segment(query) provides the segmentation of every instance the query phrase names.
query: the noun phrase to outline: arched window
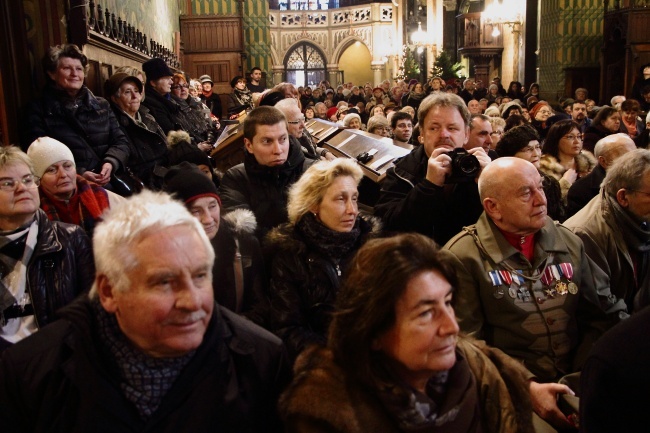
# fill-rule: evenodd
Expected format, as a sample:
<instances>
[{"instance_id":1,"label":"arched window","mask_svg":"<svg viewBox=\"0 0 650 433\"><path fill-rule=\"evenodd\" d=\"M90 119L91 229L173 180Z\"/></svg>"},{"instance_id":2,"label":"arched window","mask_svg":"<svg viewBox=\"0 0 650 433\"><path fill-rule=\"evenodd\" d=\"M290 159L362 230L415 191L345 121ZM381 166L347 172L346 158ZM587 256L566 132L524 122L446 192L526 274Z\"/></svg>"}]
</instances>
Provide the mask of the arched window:
<instances>
[{"instance_id":1,"label":"arched window","mask_svg":"<svg viewBox=\"0 0 650 433\"><path fill-rule=\"evenodd\" d=\"M339 7L339 0L278 0L278 10L316 10L320 9L323 10L335 8ZM275 7L270 6L272 10Z\"/></svg>"},{"instance_id":2,"label":"arched window","mask_svg":"<svg viewBox=\"0 0 650 433\"><path fill-rule=\"evenodd\" d=\"M326 63L324 55L318 48L311 44L305 42L298 45L286 55L284 63L286 77L285 81L293 83L297 86L303 86L307 85L312 86L318 85L319 82L326 79Z\"/></svg>"}]
</instances>

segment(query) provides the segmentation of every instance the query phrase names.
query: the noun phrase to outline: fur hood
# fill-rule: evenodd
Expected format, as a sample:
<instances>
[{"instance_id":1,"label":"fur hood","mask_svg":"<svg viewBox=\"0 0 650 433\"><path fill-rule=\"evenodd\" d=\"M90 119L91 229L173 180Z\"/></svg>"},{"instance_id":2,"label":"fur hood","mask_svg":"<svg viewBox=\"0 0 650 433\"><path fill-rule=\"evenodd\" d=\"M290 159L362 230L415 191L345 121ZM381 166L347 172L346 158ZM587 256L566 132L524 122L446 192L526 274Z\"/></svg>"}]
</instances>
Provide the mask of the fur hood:
<instances>
[{"instance_id":1,"label":"fur hood","mask_svg":"<svg viewBox=\"0 0 650 433\"><path fill-rule=\"evenodd\" d=\"M236 209L224 215L223 215L221 219L223 223L227 225L233 233L237 236L244 234L248 234L253 235L257 227L257 223L253 212L247 209Z\"/></svg>"},{"instance_id":2,"label":"fur hood","mask_svg":"<svg viewBox=\"0 0 650 433\"><path fill-rule=\"evenodd\" d=\"M546 174L554 178L559 181L566 171L564 168L556 158L548 154L543 154L540 159L540 170ZM584 176L592 171L597 164L597 160L593 154L587 150L583 150L575 157L576 171L582 176Z\"/></svg>"},{"instance_id":3,"label":"fur hood","mask_svg":"<svg viewBox=\"0 0 650 433\"><path fill-rule=\"evenodd\" d=\"M302 239L296 237L294 229L294 224L286 223L273 229L266 235L265 242L265 247L271 252L278 250L294 250L297 254L306 252L308 247ZM370 236L377 237L381 232L382 228L382 224L379 218L369 215L359 213L361 233L360 238Z\"/></svg>"},{"instance_id":4,"label":"fur hood","mask_svg":"<svg viewBox=\"0 0 650 433\"><path fill-rule=\"evenodd\" d=\"M177 145L182 142L191 143L191 139L190 135L186 131L180 130L176 131L172 130L167 134L168 148L173 149Z\"/></svg>"}]
</instances>

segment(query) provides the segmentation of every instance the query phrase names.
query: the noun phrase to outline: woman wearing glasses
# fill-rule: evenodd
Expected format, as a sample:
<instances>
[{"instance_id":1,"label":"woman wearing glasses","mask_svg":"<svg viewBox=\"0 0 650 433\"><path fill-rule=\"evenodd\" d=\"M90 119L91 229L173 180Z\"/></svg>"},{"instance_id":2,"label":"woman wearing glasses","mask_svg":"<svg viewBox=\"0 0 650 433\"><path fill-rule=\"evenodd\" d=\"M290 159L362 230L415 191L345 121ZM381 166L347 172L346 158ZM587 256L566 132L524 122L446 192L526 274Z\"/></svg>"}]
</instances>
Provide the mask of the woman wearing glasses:
<instances>
[{"instance_id":1,"label":"woman wearing glasses","mask_svg":"<svg viewBox=\"0 0 650 433\"><path fill-rule=\"evenodd\" d=\"M211 119L211 113L208 107L201 102L197 101L190 95L188 82L184 74L177 73L172 76L173 83L171 87L171 97L177 103L180 108L179 117L179 122L184 130L188 132L192 138L196 141L203 150L207 150L210 146L210 144L215 142L217 137L216 131L219 127L218 121L214 125Z\"/></svg>"},{"instance_id":2,"label":"woman wearing glasses","mask_svg":"<svg viewBox=\"0 0 650 433\"><path fill-rule=\"evenodd\" d=\"M531 119L531 124L537 131L541 139L544 139L550 127L546 121L554 114L549 104L545 101L539 101L529 110Z\"/></svg>"},{"instance_id":3,"label":"woman wearing glasses","mask_svg":"<svg viewBox=\"0 0 650 433\"><path fill-rule=\"evenodd\" d=\"M563 205L566 205L566 198L569 188L577 179L590 173L597 163L596 159L592 153L583 149L583 138L577 123L572 120L563 120L554 124L549 130L543 146L540 162L540 171L558 180L561 188Z\"/></svg>"},{"instance_id":4,"label":"woman wearing glasses","mask_svg":"<svg viewBox=\"0 0 650 433\"><path fill-rule=\"evenodd\" d=\"M543 179L544 192L547 200L547 214L555 220L564 221L565 217L565 207L562 202L561 189L558 180L553 177L546 174L540 170L540 162L542 153L538 135L535 129L528 125L521 125L508 130L503 135L498 142L495 149L499 157L515 157L527 160L533 164L538 170Z\"/></svg>"},{"instance_id":5,"label":"woman wearing glasses","mask_svg":"<svg viewBox=\"0 0 650 433\"><path fill-rule=\"evenodd\" d=\"M71 302L77 295L88 291L94 278L94 266L89 238L79 226L49 221L45 213L39 209L40 202L38 188L41 180L35 176L31 159L16 147L0 147L0 265L2 272L0 279L0 351L36 332L42 327L53 321L56 310Z\"/></svg>"},{"instance_id":6,"label":"woman wearing glasses","mask_svg":"<svg viewBox=\"0 0 650 433\"><path fill-rule=\"evenodd\" d=\"M600 109L594 118L592 124L585 130L583 148L593 153L595 145L600 139L612 134L618 133L621 126L621 114L616 108L607 106Z\"/></svg>"}]
</instances>

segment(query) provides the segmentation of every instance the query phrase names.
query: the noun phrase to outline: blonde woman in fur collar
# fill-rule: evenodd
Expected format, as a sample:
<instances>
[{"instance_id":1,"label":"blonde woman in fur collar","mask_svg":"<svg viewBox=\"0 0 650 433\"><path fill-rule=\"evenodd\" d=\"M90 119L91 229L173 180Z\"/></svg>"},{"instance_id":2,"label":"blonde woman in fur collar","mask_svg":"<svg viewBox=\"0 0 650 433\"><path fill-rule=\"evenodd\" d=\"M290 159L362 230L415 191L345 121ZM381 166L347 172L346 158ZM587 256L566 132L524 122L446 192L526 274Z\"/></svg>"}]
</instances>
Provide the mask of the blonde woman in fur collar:
<instances>
[{"instance_id":1,"label":"blonde woman in fur collar","mask_svg":"<svg viewBox=\"0 0 650 433\"><path fill-rule=\"evenodd\" d=\"M562 200L566 204L566 197L569 189L576 180L589 174L596 164L596 160L593 154L583 149L583 136L577 123L571 120L563 120L556 123L550 128L543 146L543 153L540 162L540 171L558 180L561 188Z\"/></svg>"}]
</instances>

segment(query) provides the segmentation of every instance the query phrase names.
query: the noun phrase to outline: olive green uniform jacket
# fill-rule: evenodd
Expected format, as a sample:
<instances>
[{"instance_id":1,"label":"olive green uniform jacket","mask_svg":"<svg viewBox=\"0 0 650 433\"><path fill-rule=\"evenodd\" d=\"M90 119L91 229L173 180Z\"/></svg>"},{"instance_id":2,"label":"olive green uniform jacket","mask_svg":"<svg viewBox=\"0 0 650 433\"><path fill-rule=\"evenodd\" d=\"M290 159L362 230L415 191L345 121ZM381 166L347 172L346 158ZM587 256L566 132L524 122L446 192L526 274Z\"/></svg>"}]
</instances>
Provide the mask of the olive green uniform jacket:
<instances>
[{"instance_id":1,"label":"olive green uniform jacket","mask_svg":"<svg viewBox=\"0 0 650 433\"><path fill-rule=\"evenodd\" d=\"M566 228L547 217L546 225L535 235L534 257L531 263L508 242L491 220L483 213L476 224L465 228L445 245L459 279L455 308L461 330L522 361L539 381L553 381L566 374L580 370L592 344L606 330L623 317L627 317L624 303L610 294L608 277L586 255L582 241ZM540 276L548 265L571 264L573 275L550 280L546 285ZM509 271L524 276L493 282L490 271ZM558 283L565 284L555 290Z\"/></svg>"}]
</instances>

